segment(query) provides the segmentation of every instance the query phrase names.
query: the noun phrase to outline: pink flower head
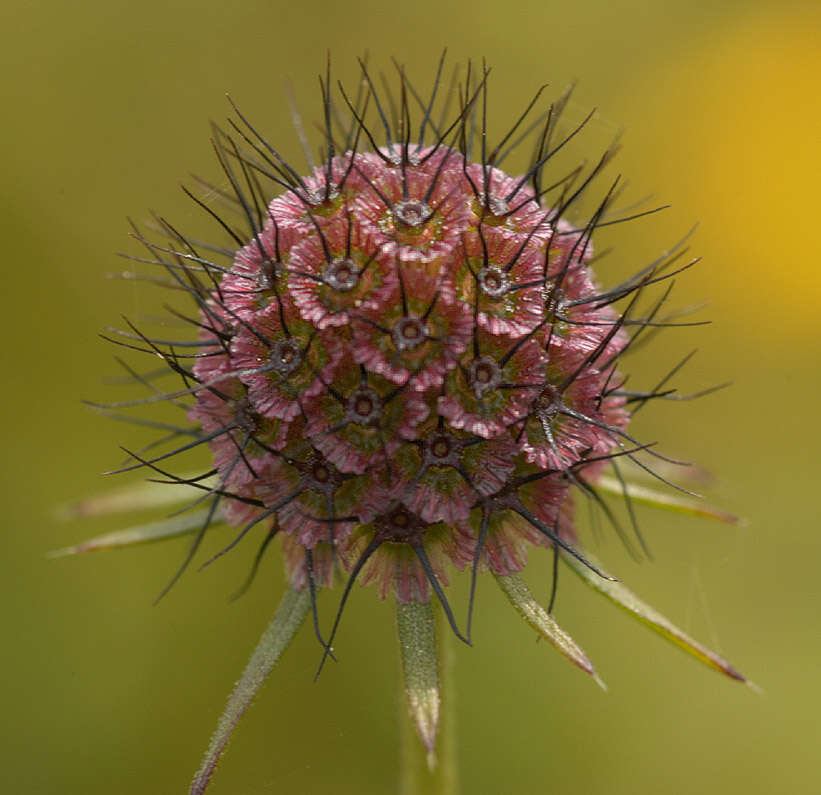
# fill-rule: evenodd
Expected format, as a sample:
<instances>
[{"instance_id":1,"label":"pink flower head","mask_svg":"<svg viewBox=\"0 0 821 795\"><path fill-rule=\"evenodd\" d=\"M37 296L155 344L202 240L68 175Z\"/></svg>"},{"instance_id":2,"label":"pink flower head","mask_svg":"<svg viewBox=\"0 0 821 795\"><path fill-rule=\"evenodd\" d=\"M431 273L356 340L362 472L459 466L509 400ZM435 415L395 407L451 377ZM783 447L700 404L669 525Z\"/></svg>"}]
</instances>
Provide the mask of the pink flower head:
<instances>
[{"instance_id":1,"label":"pink flower head","mask_svg":"<svg viewBox=\"0 0 821 795\"><path fill-rule=\"evenodd\" d=\"M632 300L641 287L640 279L612 293L599 288L591 268L591 232L602 207L588 224L573 226L545 199L541 186L542 153L522 175L505 171L497 160L476 159L466 142L479 89L468 93L454 122L425 143L437 126L428 115L416 141L386 126L387 142L378 145L354 106L348 149L341 152L329 126L325 161L302 175L260 137L251 153L225 135L219 139L227 153L220 159L251 229L226 268L196 254L209 278L186 272L199 308L199 346L188 376L193 403L187 414L213 453L219 500L228 503L244 534L259 524L288 538L285 565L293 583L328 584L331 575L305 562L315 548L365 582L377 582L382 596L393 591L402 602L444 592L448 560L458 568L473 560L499 573L523 567L526 547L573 543L569 491L583 481L590 489L612 454L638 447L627 434L629 416L617 359L631 342L617 304ZM268 174L280 192L262 207L252 174ZM257 131L241 116L249 142ZM560 201L562 212L571 207L566 190ZM410 523L404 536L393 518ZM241 192L243 181L254 186L250 197Z\"/></svg>"}]
</instances>

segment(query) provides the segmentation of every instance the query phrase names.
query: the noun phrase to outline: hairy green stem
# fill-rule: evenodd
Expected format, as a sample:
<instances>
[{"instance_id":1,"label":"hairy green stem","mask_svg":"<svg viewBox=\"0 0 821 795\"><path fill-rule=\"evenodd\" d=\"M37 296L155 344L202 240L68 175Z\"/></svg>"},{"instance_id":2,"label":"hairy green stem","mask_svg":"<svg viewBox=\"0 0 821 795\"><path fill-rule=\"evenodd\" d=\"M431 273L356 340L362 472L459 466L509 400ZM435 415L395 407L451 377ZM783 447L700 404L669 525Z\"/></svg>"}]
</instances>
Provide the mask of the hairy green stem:
<instances>
[{"instance_id":1,"label":"hairy green stem","mask_svg":"<svg viewBox=\"0 0 821 795\"><path fill-rule=\"evenodd\" d=\"M454 693L454 659L452 634L440 610L434 611L430 604L413 603L408 605L397 605L397 611L402 669L399 694L400 742L399 795L459 795Z\"/></svg>"}]
</instances>

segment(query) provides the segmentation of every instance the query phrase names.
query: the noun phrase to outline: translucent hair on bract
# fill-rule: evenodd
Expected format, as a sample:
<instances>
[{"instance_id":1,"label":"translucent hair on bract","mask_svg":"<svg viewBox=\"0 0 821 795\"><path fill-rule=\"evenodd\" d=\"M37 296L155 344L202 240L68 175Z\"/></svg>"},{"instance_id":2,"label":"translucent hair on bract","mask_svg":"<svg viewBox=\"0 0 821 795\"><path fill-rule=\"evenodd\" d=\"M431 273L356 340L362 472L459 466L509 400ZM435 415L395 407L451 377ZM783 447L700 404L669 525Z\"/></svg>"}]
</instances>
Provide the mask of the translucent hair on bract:
<instances>
[{"instance_id":1,"label":"translucent hair on bract","mask_svg":"<svg viewBox=\"0 0 821 795\"><path fill-rule=\"evenodd\" d=\"M204 791L233 728L287 645L309 615L318 641L318 668L331 659L346 601L356 581L396 600L401 659L411 717L432 765L440 720L434 605L455 637L470 645L476 577L488 570L528 625L594 678L592 663L552 617L559 561L622 608L705 663L743 683L745 677L636 597L578 543L576 515L582 501L599 511L635 554L647 553L631 505L636 501L731 522L736 518L703 504L669 480L670 459L630 433L630 416L650 401L683 398L668 383L685 362L678 362L649 389L627 388L625 356L665 325L684 325L663 309L675 276L693 265L681 243L615 286L601 287L593 271L592 235L598 228L652 213L613 210L621 192L618 178L604 184L588 216L572 224L615 151L611 147L594 165L547 177L552 159L589 121L563 129L569 92L542 108L541 90L492 146L487 131L489 68L470 65L445 74L443 53L429 92L421 92L396 62L393 89L362 62L358 91L332 86L330 64L319 82L322 96L318 165L298 123L309 173L290 165L236 105L228 128L213 127L213 145L224 176L186 193L215 224L216 237L206 244L156 216L152 238L133 228L146 255L130 257L160 270L147 278L190 299L191 311L169 310L192 332L177 339L149 335L130 322L106 338L164 362L162 372L124 365L130 379L148 393L143 399L94 406L121 419L121 409L166 402L185 415L177 424L127 414L136 423L160 430L161 437L115 471L146 470L153 481L186 485L193 498L168 519L100 537L63 552L76 552L191 534L194 542L163 596L194 558L206 534L219 524L237 528L233 537L208 563L256 534L247 588L272 540L279 539L288 583L283 601L230 699L190 792ZM537 602L520 576L532 546L553 554L552 592L546 609ZM462 620L446 593L453 568L468 571L471 594ZM171 459L207 447L213 462L204 472L185 472ZM533 152L525 172L512 177L502 169L509 154L525 147ZM319 613L320 594L341 580L337 607L328 619ZM605 495L622 496L630 532ZM142 498L136 494L99 506L114 511Z\"/></svg>"}]
</instances>

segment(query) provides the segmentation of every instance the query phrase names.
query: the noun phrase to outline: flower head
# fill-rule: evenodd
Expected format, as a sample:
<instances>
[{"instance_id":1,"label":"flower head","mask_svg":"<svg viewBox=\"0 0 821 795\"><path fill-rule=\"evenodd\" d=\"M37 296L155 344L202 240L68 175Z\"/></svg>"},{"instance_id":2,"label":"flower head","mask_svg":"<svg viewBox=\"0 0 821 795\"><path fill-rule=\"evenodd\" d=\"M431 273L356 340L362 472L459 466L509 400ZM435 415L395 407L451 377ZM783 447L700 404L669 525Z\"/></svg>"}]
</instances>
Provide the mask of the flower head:
<instances>
[{"instance_id":1,"label":"flower head","mask_svg":"<svg viewBox=\"0 0 821 795\"><path fill-rule=\"evenodd\" d=\"M288 189L248 217L252 232L228 268L200 260L209 280L198 277L188 289L199 308L199 352L186 372L194 402L188 416L208 433L218 475L217 500L258 506L240 534L259 522L292 539L307 557L318 544L329 544L344 571L405 603L444 594L448 566L495 569L500 538L511 523L524 525L519 536L539 545L563 544L574 555L572 517L568 512L560 533L557 518L573 483L585 482L596 461L625 446L627 418L616 360L629 344L624 321L597 289L590 266L592 224L578 230L560 218L562 209L546 205L538 190L542 161L525 177L513 178L485 160L475 163L458 145L477 102L486 98L486 74L469 95L451 128L435 135L435 144L412 143L401 128L387 145L336 155L329 130L327 161L306 178L284 169L272 147L249 127L245 134L258 156L243 155L230 138L222 139L224 168L243 205L249 205L240 181L260 171ZM286 560L291 582L303 583L307 564L291 553ZM507 555L501 568L508 574L524 565L525 554ZM585 307L582 323L573 318L568 304ZM638 279L620 298L639 291ZM486 536L475 531L485 515ZM355 110L355 135L364 129Z\"/></svg>"},{"instance_id":2,"label":"flower head","mask_svg":"<svg viewBox=\"0 0 821 795\"><path fill-rule=\"evenodd\" d=\"M351 121L346 129L336 129L329 74L323 82L324 160L303 177L238 111L233 135L217 130L215 144L230 190L214 189L234 210L233 216L195 199L231 239L228 247L197 243L164 222L165 242L138 236L175 289L188 293L196 312L183 318L196 330L196 339L166 340L130 332L128 345L158 355L182 381L181 389L151 395L185 406L189 424L171 431L187 441L157 455L135 455L126 469L143 467L199 490L208 510L189 528L197 532L190 559L212 522L226 521L238 530L225 553L253 530L262 535L256 562L276 536L281 539L286 572L294 593L308 594L324 662L331 655L344 605L355 581L399 602L401 619L436 598L456 636L469 642L473 589L466 624L458 619L445 591L453 570L491 571L528 620L586 670L592 666L545 612L525 607L530 595L518 578L532 547L549 547L592 583L619 601L616 583L578 546L574 505L582 497L601 505L600 490L631 494L619 471L619 458L652 472L646 457L656 453L629 433L630 404L666 395L662 390L627 391L620 361L638 335L655 321L660 303L642 316L639 300L646 288L669 277L676 257L662 259L614 288L601 288L592 267L592 234L612 210L615 184L581 225L566 220L606 165L609 154L584 176L580 169L546 189L543 169L570 136L556 138L561 102L537 119L535 156L523 175L504 171L505 148L525 116L491 152L485 144L488 71L468 73L450 117L434 121L442 64L428 103L423 101L400 69L395 123L363 66L365 93L355 102L340 92ZM210 447L214 467L198 478L171 474L165 460L204 444ZM338 573L346 580L340 605L329 632L318 616L317 591L332 585ZM432 749L436 727L417 715L422 740ZM381 144L365 113L374 109L385 133Z\"/></svg>"}]
</instances>

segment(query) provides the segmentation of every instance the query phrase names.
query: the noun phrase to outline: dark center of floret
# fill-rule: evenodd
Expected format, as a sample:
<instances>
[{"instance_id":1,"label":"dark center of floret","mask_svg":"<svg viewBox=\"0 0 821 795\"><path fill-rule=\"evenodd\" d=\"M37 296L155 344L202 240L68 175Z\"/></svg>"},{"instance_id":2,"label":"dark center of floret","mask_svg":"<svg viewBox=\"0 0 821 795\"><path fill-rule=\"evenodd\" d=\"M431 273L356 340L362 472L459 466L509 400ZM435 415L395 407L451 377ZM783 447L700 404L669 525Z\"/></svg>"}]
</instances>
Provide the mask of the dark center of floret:
<instances>
[{"instance_id":1,"label":"dark center of floret","mask_svg":"<svg viewBox=\"0 0 821 795\"><path fill-rule=\"evenodd\" d=\"M498 386L501 382L501 371L497 363L492 359L488 357L480 357L472 361L468 370L467 376L468 384L474 392L478 399L486 392Z\"/></svg>"},{"instance_id":2,"label":"dark center of floret","mask_svg":"<svg viewBox=\"0 0 821 795\"><path fill-rule=\"evenodd\" d=\"M312 473L312 478L319 483L323 484L329 481L331 474L329 470L325 465L317 463L313 466Z\"/></svg>"},{"instance_id":3,"label":"dark center of floret","mask_svg":"<svg viewBox=\"0 0 821 795\"><path fill-rule=\"evenodd\" d=\"M375 520L378 535L382 540L397 543L419 543L426 526L418 516L399 505L383 514Z\"/></svg>"},{"instance_id":4,"label":"dark center of floret","mask_svg":"<svg viewBox=\"0 0 821 795\"><path fill-rule=\"evenodd\" d=\"M270 362L271 368L281 375L288 375L298 368L302 361L303 355L299 346L295 340L289 339L278 341L271 347Z\"/></svg>"},{"instance_id":5,"label":"dark center of floret","mask_svg":"<svg viewBox=\"0 0 821 795\"><path fill-rule=\"evenodd\" d=\"M244 397L236 402L234 414L235 416L235 422L238 428L250 434L258 433L260 417L254 412L251 404L247 397Z\"/></svg>"},{"instance_id":6,"label":"dark center of floret","mask_svg":"<svg viewBox=\"0 0 821 795\"><path fill-rule=\"evenodd\" d=\"M422 319L415 316L405 316L395 323L392 332L392 336L394 343L399 350L409 350L421 344L426 339L426 330Z\"/></svg>"},{"instance_id":7,"label":"dark center of floret","mask_svg":"<svg viewBox=\"0 0 821 795\"><path fill-rule=\"evenodd\" d=\"M359 271L355 263L350 258L340 258L328 263L324 267L322 276L325 283L334 289L344 292L350 291L357 285L359 277Z\"/></svg>"},{"instance_id":8,"label":"dark center of floret","mask_svg":"<svg viewBox=\"0 0 821 795\"><path fill-rule=\"evenodd\" d=\"M484 267L479 272L477 277L480 287L485 294L492 298L501 298L509 289L507 274L495 267Z\"/></svg>"},{"instance_id":9,"label":"dark center of floret","mask_svg":"<svg viewBox=\"0 0 821 795\"><path fill-rule=\"evenodd\" d=\"M431 453L437 458L445 458L449 455L451 448L449 441L445 438L440 438L435 440L431 446Z\"/></svg>"},{"instance_id":10,"label":"dark center of floret","mask_svg":"<svg viewBox=\"0 0 821 795\"><path fill-rule=\"evenodd\" d=\"M450 434L437 431L427 438L425 445L426 456L424 456L426 465L441 466L456 466L459 461L459 454L461 446L457 440Z\"/></svg>"},{"instance_id":11,"label":"dark center of floret","mask_svg":"<svg viewBox=\"0 0 821 795\"><path fill-rule=\"evenodd\" d=\"M341 477L337 469L331 464L318 452L314 450L308 456L305 462L292 462L294 467L301 473L303 487L324 494L333 494L341 482Z\"/></svg>"},{"instance_id":12,"label":"dark center of floret","mask_svg":"<svg viewBox=\"0 0 821 795\"><path fill-rule=\"evenodd\" d=\"M409 513L401 509L399 509L391 515L390 520L393 526L403 530L410 526L411 519Z\"/></svg>"},{"instance_id":13,"label":"dark center of floret","mask_svg":"<svg viewBox=\"0 0 821 795\"><path fill-rule=\"evenodd\" d=\"M396 219L401 226L408 227L418 227L423 225L429 220L433 213L429 205L420 200L411 199L399 202L393 207L394 214Z\"/></svg>"},{"instance_id":14,"label":"dark center of floret","mask_svg":"<svg viewBox=\"0 0 821 795\"><path fill-rule=\"evenodd\" d=\"M277 263L270 259L265 259L261 264L256 280L258 289L262 291L268 291L272 290L277 279Z\"/></svg>"},{"instance_id":15,"label":"dark center of floret","mask_svg":"<svg viewBox=\"0 0 821 795\"><path fill-rule=\"evenodd\" d=\"M362 396L357 398L354 404L353 410L358 416L365 417L371 413L373 409L373 402L367 396Z\"/></svg>"},{"instance_id":16,"label":"dark center of floret","mask_svg":"<svg viewBox=\"0 0 821 795\"><path fill-rule=\"evenodd\" d=\"M376 422L379 418L381 413L381 403L377 395L371 389L363 388L355 391L348 400L347 409L348 416L351 421L364 425Z\"/></svg>"},{"instance_id":17,"label":"dark center of floret","mask_svg":"<svg viewBox=\"0 0 821 795\"><path fill-rule=\"evenodd\" d=\"M535 404L535 408L541 417L551 419L559 413L561 406L561 394L557 388L550 384L546 384L536 399Z\"/></svg>"}]
</instances>

